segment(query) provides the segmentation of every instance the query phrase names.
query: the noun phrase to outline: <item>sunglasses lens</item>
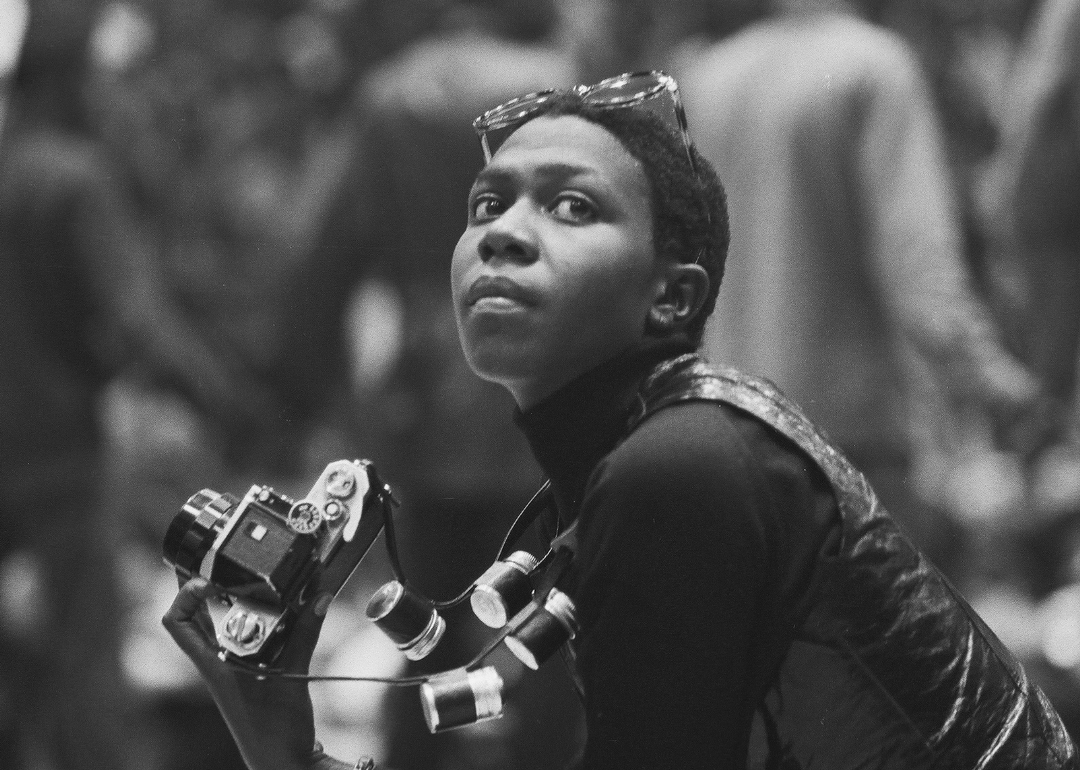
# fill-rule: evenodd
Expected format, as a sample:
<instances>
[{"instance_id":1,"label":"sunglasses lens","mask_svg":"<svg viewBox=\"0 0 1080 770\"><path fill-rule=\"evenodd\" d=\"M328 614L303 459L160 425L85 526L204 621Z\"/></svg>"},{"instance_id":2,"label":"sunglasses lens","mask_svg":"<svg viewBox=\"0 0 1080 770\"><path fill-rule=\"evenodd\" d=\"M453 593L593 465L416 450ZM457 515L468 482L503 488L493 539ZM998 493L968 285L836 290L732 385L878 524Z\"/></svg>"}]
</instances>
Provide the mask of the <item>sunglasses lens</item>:
<instances>
[{"instance_id":1,"label":"sunglasses lens","mask_svg":"<svg viewBox=\"0 0 1080 770\"><path fill-rule=\"evenodd\" d=\"M677 112L675 92L669 86L675 82L661 73L645 72L623 75L603 81L588 89L585 97L588 102L601 106L618 107L632 107L649 110L670 126L678 130L682 129Z\"/></svg>"},{"instance_id":2,"label":"sunglasses lens","mask_svg":"<svg viewBox=\"0 0 1080 770\"><path fill-rule=\"evenodd\" d=\"M504 141L526 120L535 113L548 101L555 96L556 91L548 90L519 97L496 107L486 112L474 121L474 128L480 136L485 136L487 146L493 155Z\"/></svg>"},{"instance_id":3,"label":"sunglasses lens","mask_svg":"<svg viewBox=\"0 0 1080 770\"><path fill-rule=\"evenodd\" d=\"M588 88L585 97L587 101L595 104L615 106L636 104L652 98L665 88L665 84L656 73L633 73L608 79Z\"/></svg>"},{"instance_id":4,"label":"sunglasses lens","mask_svg":"<svg viewBox=\"0 0 1080 770\"><path fill-rule=\"evenodd\" d=\"M543 91L522 96L498 106L486 112L475 121L476 130L492 130L518 124L555 96L555 91Z\"/></svg>"},{"instance_id":5,"label":"sunglasses lens","mask_svg":"<svg viewBox=\"0 0 1080 770\"><path fill-rule=\"evenodd\" d=\"M493 155L519 126L519 122L498 128L487 130L484 134L489 151Z\"/></svg>"}]
</instances>

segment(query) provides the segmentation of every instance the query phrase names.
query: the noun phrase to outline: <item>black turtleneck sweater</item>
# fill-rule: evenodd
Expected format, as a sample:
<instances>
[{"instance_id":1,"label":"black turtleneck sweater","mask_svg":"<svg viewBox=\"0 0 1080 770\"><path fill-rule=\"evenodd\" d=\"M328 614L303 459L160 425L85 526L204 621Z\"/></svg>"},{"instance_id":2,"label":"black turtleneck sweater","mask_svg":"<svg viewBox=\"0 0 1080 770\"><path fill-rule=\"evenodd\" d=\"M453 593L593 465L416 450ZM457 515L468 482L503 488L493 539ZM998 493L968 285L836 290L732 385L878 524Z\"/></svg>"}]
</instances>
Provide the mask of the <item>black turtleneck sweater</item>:
<instances>
[{"instance_id":1,"label":"black turtleneck sweater","mask_svg":"<svg viewBox=\"0 0 1080 770\"><path fill-rule=\"evenodd\" d=\"M838 512L826 478L802 452L767 425L732 407L712 402L686 402L658 410L627 435L627 424L640 406L637 388L658 362L689 351L685 343L654 342L591 370L516 418L553 487L562 522L577 520L577 555L558 585L574 599L581 630L573 643L577 673L583 685L588 734L582 765L586 769L683 768L743 768L756 704L781 660L814 574L812 565L837 537Z\"/></svg>"}]
</instances>

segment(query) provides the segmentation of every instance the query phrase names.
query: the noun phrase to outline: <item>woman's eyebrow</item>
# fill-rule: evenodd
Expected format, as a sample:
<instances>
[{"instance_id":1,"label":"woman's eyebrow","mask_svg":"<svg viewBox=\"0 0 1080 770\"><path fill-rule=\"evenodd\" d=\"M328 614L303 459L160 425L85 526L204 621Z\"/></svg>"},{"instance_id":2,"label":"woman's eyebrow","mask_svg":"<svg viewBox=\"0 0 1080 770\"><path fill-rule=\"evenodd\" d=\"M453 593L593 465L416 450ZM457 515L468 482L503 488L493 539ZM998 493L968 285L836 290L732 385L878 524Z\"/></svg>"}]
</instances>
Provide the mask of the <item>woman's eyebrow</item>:
<instances>
[{"instance_id":1,"label":"woman's eyebrow","mask_svg":"<svg viewBox=\"0 0 1080 770\"><path fill-rule=\"evenodd\" d=\"M504 183L512 181L515 175L506 169L499 168L488 165L479 171L474 180L473 187L475 188L482 185Z\"/></svg>"}]
</instances>

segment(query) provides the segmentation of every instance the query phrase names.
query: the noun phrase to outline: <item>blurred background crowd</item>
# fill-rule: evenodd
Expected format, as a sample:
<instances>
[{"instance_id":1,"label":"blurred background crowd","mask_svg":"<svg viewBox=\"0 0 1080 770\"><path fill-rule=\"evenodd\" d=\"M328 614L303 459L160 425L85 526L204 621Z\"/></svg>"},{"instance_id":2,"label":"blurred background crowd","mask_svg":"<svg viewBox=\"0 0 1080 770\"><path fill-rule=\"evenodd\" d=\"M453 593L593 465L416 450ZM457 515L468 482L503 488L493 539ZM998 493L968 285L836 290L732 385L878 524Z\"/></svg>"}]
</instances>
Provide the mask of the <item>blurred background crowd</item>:
<instances>
[{"instance_id":1,"label":"blurred background crowd","mask_svg":"<svg viewBox=\"0 0 1080 770\"><path fill-rule=\"evenodd\" d=\"M399 496L402 560L411 580L433 597L455 596L491 563L506 527L542 478L512 422L509 396L473 377L462 361L449 305L448 260L465 219L465 194L483 158L469 121L485 109L525 91L597 80L626 70L662 68L679 78L693 138L729 188L733 236L729 272L704 344L709 358L768 376L790 393L867 473L890 510L1021 658L1080 737L1080 0L10 0L0 0L0 766L20 770L234 770L241 762L204 689L159 625L177 584L159 555L163 532L184 499L204 487L241 494L258 482L300 498L332 459L371 458ZM580 741L579 715L563 672L553 663L527 679L502 719L431 738L414 691L347 683L313 685L321 740L340 757L371 754L388 768L559 768ZM331 610L313 667L319 672L389 675L408 671L397 650L362 618L367 597L387 576L386 558L369 557ZM437 653L412 671L433 670L465 661L483 638L478 624L460 616Z\"/></svg>"}]
</instances>

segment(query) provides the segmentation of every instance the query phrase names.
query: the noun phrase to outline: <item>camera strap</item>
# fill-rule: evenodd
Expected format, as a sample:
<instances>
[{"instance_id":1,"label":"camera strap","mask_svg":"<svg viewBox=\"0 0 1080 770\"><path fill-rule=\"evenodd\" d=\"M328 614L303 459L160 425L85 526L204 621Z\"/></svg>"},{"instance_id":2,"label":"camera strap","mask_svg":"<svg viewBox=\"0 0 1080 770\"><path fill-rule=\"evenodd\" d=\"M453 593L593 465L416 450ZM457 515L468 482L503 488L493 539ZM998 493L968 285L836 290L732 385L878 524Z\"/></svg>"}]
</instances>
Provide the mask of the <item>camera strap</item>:
<instances>
[{"instance_id":1,"label":"camera strap","mask_svg":"<svg viewBox=\"0 0 1080 770\"><path fill-rule=\"evenodd\" d=\"M515 544L545 510L555 510L555 500L550 481L545 481L519 513L507 533L499 549L497 560L505 560ZM393 509L397 503L390 494L381 494L381 501L386 548L391 567L396 579L406 587L410 585L405 575L400 559L393 516ZM472 589L471 585L465 592L449 600L432 602L436 608L445 609L458 605L467 600ZM550 564L555 553L555 544L561 535L554 539L548 551L539 561L537 565L538 570Z\"/></svg>"},{"instance_id":2,"label":"camera strap","mask_svg":"<svg viewBox=\"0 0 1080 770\"><path fill-rule=\"evenodd\" d=\"M497 560L503 560L508 557L512 548L525 532L545 510L554 510L555 500L550 481L545 481L521 511L515 519L506 535L497 555Z\"/></svg>"},{"instance_id":3,"label":"camera strap","mask_svg":"<svg viewBox=\"0 0 1080 770\"><path fill-rule=\"evenodd\" d=\"M537 563L536 572L544 569L535 593L538 598L533 601L533 606L543 606L543 602L573 559L576 552L576 522L552 539L547 554ZM345 675L317 675L294 673L255 666L239 659L230 658L231 664L261 677L270 676L303 681L360 681L375 682L396 686L413 686L426 683L446 672L400 677L388 677ZM507 533L499 552L499 559L505 559L516 542L545 510L554 509L555 501L550 482L546 480L517 516ZM385 487L379 494L387 550L395 575L403 585L407 585L400 563L393 520L393 509L398 503ZM518 625L510 621L493 637L464 668L470 670L481 664ZM449 601L431 603L438 608L446 608L467 600L472 590L472 586L462 594ZM580 686L575 675L575 685L580 693ZM576 673L571 665L571 674Z\"/></svg>"}]
</instances>

